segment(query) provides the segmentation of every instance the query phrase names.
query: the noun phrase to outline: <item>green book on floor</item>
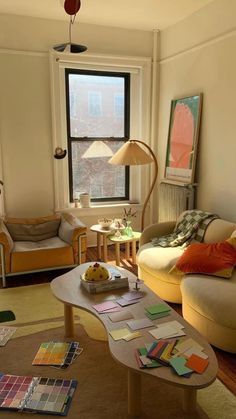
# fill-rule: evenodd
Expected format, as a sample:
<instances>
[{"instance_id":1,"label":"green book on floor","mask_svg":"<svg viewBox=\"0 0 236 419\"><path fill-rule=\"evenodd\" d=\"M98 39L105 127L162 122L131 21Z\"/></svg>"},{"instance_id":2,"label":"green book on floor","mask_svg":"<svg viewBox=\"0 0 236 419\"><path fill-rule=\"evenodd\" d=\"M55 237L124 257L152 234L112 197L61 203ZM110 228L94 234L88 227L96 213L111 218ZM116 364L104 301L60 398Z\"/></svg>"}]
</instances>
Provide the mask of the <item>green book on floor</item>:
<instances>
[{"instance_id":1,"label":"green book on floor","mask_svg":"<svg viewBox=\"0 0 236 419\"><path fill-rule=\"evenodd\" d=\"M4 322L13 321L15 320L15 316L13 312L9 310L4 310L6 311L0 311L0 323Z\"/></svg>"}]
</instances>

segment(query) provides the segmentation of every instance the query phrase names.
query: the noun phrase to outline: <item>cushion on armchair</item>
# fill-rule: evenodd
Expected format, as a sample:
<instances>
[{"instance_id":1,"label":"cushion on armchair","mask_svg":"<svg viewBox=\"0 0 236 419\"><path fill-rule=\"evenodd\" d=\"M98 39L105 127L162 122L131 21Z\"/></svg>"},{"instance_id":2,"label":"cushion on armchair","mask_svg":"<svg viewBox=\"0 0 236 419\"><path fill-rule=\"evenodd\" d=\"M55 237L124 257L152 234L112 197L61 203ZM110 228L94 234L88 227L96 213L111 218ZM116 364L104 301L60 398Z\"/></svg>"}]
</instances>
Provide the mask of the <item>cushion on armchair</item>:
<instances>
[{"instance_id":1,"label":"cushion on armchair","mask_svg":"<svg viewBox=\"0 0 236 419\"><path fill-rule=\"evenodd\" d=\"M51 238L58 235L58 229L62 218L58 215L52 215L52 216L33 218L26 219L22 218L5 218L4 222L14 242L15 241L31 241L35 242Z\"/></svg>"}]
</instances>

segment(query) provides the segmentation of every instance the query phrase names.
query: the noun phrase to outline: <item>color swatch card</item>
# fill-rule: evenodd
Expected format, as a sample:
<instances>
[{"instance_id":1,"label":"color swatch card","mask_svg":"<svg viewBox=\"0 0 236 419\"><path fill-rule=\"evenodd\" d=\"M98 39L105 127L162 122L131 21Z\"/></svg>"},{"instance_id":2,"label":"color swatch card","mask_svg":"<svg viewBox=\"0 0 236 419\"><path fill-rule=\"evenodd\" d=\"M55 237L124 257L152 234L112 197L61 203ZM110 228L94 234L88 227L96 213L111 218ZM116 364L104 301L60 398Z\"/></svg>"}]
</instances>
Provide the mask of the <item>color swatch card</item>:
<instances>
[{"instance_id":1,"label":"color swatch card","mask_svg":"<svg viewBox=\"0 0 236 419\"><path fill-rule=\"evenodd\" d=\"M68 367L74 360L80 352L79 342L46 342L41 344L39 349L31 365L47 365L56 366L64 368Z\"/></svg>"},{"instance_id":2,"label":"color swatch card","mask_svg":"<svg viewBox=\"0 0 236 419\"><path fill-rule=\"evenodd\" d=\"M136 300L144 297L145 294L143 292L139 291L131 291L129 292L128 292L123 295L122 294L122 298L128 301Z\"/></svg>"},{"instance_id":3,"label":"color swatch card","mask_svg":"<svg viewBox=\"0 0 236 419\"><path fill-rule=\"evenodd\" d=\"M165 304L164 303L160 303L158 304L152 305L146 308L145 307L145 312L146 316L152 320L153 320L167 316L171 313L171 308Z\"/></svg>"},{"instance_id":4,"label":"color swatch card","mask_svg":"<svg viewBox=\"0 0 236 419\"><path fill-rule=\"evenodd\" d=\"M153 343L147 354L148 357L157 361L164 365L168 366L170 360L172 356L172 352L176 344L176 339L169 340L165 340L163 339L158 342L153 342Z\"/></svg>"},{"instance_id":5,"label":"color swatch card","mask_svg":"<svg viewBox=\"0 0 236 419\"><path fill-rule=\"evenodd\" d=\"M120 340L124 338L125 337L130 334L130 332L128 328L121 328L123 329L118 329L112 330L109 332L113 339L116 340Z\"/></svg>"},{"instance_id":6,"label":"color swatch card","mask_svg":"<svg viewBox=\"0 0 236 419\"><path fill-rule=\"evenodd\" d=\"M149 313L153 315L171 311L171 308L165 304L164 303L161 303L157 304L147 307L145 310Z\"/></svg>"},{"instance_id":7,"label":"color swatch card","mask_svg":"<svg viewBox=\"0 0 236 419\"><path fill-rule=\"evenodd\" d=\"M131 319L132 317L133 319L133 314L126 310L124 310L119 312L110 314L109 317L112 322L119 322Z\"/></svg>"},{"instance_id":8,"label":"color swatch card","mask_svg":"<svg viewBox=\"0 0 236 419\"><path fill-rule=\"evenodd\" d=\"M120 311L121 309L117 304L111 301L107 301L102 303L94 305L93 304L93 308L100 314L104 314L109 312L113 312Z\"/></svg>"},{"instance_id":9,"label":"color swatch card","mask_svg":"<svg viewBox=\"0 0 236 419\"><path fill-rule=\"evenodd\" d=\"M20 411L27 411L51 414L56 414L65 416L67 413L77 384L76 380L45 378L26 376L7 375L0 375L0 409L11 409Z\"/></svg>"},{"instance_id":10,"label":"color swatch card","mask_svg":"<svg viewBox=\"0 0 236 419\"><path fill-rule=\"evenodd\" d=\"M135 357L139 368L155 368L163 366L155 360L147 358L147 352L148 352L146 348L139 348L135 350Z\"/></svg>"},{"instance_id":11,"label":"color swatch card","mask_svg":"<svg viewBox=\"0 0 236 419\"><path fill-rule=\"evenodd\" d=\"M186 366L187 367L200 374L202 374L205 370L207 367L209 363L208 359L204 359L194 354L192 354L185 364Z\"/></svg>"},{"instance_id":12,"label":"color swatch card","mask_svg":"<svg viewBox=\"0 0 236 419\"><path fill-rule=\"evenodd\" d=\"M139 299L129 300L127 300L123 298L120 298L115 301L119 304L119 305L123 307L138 303L139 301Z\"/></svg>"},{"instance_id":13,"label":"color swatch card","mask_svg":"<svg viewBox=\"0 0 236 419\"><path fill-rule=\"evenodd\" d=\"M182 357L179 357L175 358L171 358L170 360L170 364L174 370L178 375L188 377L192 374L193 370L189 368L185 365L186 363L186 359Z\"/></svg>"},{"instance_id":14,"label":"color swatch card","mask_svg":"<svg viewBox=\"0 0 236 419\"><path fill-rule=\"evenodd\" d=\"M173 337L177 337L186 335L186 334L183 330L184 326L180 323L178 321L174 320L174 321L167 322L157 325L159 326L155 329L150 331L151 334L157 339L163 339Z\"/></svg>"},{"instance_id":15,"label":"color swatch card","mask_svg":"<svg viewBox=\"0 0 236 419\"><path fill-rule=\"evenodd\" d=\"M5 326L1 326L0 329L0 346L5 346L9 339L10 339L17 329L16 327Z\"/></svg>"},{"instance_id":16,"label":"color swatch card","mask_svg":"<svg viewBox=\"0 0 236 419\"><path fill-rule=\"evenodd\" d=\"M129 320L127 323L127 324L132 330L136 330L154 326L153 322L149 319L147 318L143 318L141 319Z\"/></svg>"}]
</instances>

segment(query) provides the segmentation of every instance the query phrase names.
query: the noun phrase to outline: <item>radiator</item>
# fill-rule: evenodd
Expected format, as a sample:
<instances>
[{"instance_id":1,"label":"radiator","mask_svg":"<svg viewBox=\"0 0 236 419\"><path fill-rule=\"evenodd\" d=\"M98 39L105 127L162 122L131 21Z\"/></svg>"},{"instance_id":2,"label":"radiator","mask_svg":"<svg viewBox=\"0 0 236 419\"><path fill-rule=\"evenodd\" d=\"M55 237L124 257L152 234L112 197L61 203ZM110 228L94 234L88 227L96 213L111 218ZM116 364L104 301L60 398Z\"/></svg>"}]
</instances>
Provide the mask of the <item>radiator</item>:
<instances>
[{"instance_id":1,"label":"radiator","mask_svg":"<svg viewBox=\"0 0 236 419\"><path fill-rule=\"evenodd\" d=\"M159 190L159 206L158 204L159 212L158 222L171 221L175 221L178 217L183 211L193 209L194 207L194 202L195 188L196 184L174 184L164 181L160 183Z\"/></svg>"}]
</instances>

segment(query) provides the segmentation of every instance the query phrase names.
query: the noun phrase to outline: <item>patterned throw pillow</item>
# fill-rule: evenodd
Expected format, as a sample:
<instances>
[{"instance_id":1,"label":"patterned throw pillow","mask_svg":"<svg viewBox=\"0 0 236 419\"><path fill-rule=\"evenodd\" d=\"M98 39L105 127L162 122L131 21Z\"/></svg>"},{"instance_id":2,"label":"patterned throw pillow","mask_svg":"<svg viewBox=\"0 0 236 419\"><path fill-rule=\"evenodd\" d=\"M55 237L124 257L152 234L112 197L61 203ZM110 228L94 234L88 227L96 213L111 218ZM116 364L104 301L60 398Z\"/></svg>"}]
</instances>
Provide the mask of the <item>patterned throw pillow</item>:
<instances>
[{"instance_id":1,"label":"patterned throw pillow","mask_svg":"<svg viewBox=\"0 0 236 419\"><path fill-rule=\"evenodd\" d=\"M236 263L236 237L221 242L215 243L197 243L189 245L181 257L177 261L174 267L169 272L169 273L182 276L189 273L194 273L207 274L225 278L230 278Z\"/></svg>"}]
</instances>

